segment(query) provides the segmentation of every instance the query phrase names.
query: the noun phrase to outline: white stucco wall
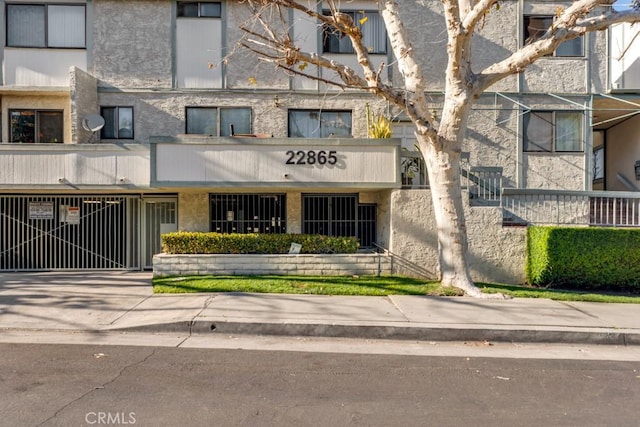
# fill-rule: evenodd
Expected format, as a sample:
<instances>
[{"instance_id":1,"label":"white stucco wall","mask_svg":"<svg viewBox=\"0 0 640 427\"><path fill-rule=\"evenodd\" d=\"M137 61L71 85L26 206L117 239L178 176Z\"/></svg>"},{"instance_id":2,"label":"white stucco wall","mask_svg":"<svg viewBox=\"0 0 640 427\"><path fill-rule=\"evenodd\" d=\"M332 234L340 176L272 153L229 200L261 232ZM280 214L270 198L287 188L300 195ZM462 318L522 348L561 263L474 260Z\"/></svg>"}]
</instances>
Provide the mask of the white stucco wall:
<instances>
[{"instance_id":1,"label":"white stucco wall","mask_svg":"<svg viewBox=\"0 0 640 427\"><path fill-rule=\"evenodd\" d=\"M171 2L164 0L140 0L123 2L116 0L97 0L93 2L95 20L93 24L93 36L94 46L92 54L92 67L90 71L100 80L100 86L127 88L170 88L172 84Z\"/></svg>"},{"instance_id":2,"label":"white stucco wall","mask_svg":"<svg viewBox=\"0 0 640 427\"><path fill-rule=\"evenodd\" d=\"M502 227L502 210L498 207L471 207L466 203L465 212L469 246L469 261L472 277L476 281L485 281L516 284L525 282L526 228L520 227ZM410 261L430 273L435 280L439 275L437 234L431 199L431 192L422 190L394 190L391 195L391 227L390 250L395 254ZM412 275L411 270L403 267L395 262L394 267L404 274Z\"/></svg>"}]
</instances>

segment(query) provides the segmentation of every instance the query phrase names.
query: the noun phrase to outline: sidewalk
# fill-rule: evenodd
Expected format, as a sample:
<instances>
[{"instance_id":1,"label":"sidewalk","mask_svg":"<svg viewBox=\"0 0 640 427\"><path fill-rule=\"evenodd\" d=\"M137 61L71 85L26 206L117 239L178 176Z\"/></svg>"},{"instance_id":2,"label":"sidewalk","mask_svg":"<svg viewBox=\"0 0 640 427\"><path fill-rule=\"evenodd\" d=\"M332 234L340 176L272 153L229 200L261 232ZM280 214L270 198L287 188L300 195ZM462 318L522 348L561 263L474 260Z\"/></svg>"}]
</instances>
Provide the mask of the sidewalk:
<instances>
[{"instance_id":1,"label":"sidewalk","mask_svg":"<svg viewBox=\"0 0 640 427\"><path fill-rule=\"evenodd\" d=\"M568 303L540 299L478 300L474 298L405 296L374 297L330 296L278 294L152 294L151 273L124 272L49 272L45 273L0 273L0 331L78 331L101 332L105 331L201 334L236 334L337 337L383 339L404 339L430 341L495 341L640 345L640 305L630 304Z\"/></svg>"}]
</instances>

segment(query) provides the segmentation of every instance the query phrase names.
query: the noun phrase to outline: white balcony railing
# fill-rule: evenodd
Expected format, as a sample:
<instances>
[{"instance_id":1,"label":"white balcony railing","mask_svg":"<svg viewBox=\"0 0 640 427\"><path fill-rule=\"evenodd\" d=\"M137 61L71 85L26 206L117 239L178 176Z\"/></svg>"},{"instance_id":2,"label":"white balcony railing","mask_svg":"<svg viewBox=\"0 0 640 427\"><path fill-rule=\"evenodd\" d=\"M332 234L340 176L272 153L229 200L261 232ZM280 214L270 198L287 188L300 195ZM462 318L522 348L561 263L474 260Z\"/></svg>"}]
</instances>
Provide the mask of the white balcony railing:
<instances>
[{"instance_id":1,"label":"white balcony railing","mask_svg":"<svg viewBox=\"0 0 640 427\"><path fill-rule=\"evenodd\" d=\"M546 190L504 189L502 193L502 204L505 224L522 225L530 224L535 225L561 225L635 227L640 227L640 192L607 192L603 191L593 192Z\"/></svg>"},{"instance_id":2,"label":"white balcony railing","mask_svg":"<svg viewBox=\"0 0 640 427\"><path fill-rule=\"evenodd\" d=\"M0 144L0 188L6 189L23 188L55 188L59 189L102 188L116 187L121 188L149 188L149 146L133 144Z\"/></svg>"}]
</instances>

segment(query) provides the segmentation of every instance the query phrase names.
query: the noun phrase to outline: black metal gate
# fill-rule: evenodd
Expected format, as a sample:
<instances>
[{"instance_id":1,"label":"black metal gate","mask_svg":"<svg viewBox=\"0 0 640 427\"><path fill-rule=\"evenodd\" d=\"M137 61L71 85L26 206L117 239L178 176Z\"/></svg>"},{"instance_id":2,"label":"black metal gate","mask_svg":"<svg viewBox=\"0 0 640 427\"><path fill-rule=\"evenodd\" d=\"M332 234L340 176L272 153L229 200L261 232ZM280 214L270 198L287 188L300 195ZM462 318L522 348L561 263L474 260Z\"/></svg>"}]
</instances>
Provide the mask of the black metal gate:
<instances>
[{"instance_id":1,"label":"black metal gate","mask_svg":"<svg viewBox=\"0 0 640 427\"><path fill-rule=\"evenodd\" d=\"M0 195L0 270L13 271L65 269L140 269L139 247L140 201L139 196L116 196L94 195L76 196L50 195Z\"/></svg>"},{"instance_id":2,"label":"black metal gate","mask_svg":"<svg viewBox=\"0 0 640 427\"><path fill-rule=\"evenodd\" d=\"M286 196L282 194L210 194L211 231L222 233L260 233L277 234L286 232Z\"/></svg>"},{"instance_id":3,"label":"black metal gate","mask_svg":"<svg viewBox=\"0 0 640 427\"><path fill-rule=\"evenodd\" d=\"M303 198L303 209L302 232L306 234L315 234L346 237L358 237L361 247L372 247L376 239L376 231L377 225L376 214L377 208L375 204L358 204L358 194L339 195L305 194Z\"/></svg>"}]
</instances>

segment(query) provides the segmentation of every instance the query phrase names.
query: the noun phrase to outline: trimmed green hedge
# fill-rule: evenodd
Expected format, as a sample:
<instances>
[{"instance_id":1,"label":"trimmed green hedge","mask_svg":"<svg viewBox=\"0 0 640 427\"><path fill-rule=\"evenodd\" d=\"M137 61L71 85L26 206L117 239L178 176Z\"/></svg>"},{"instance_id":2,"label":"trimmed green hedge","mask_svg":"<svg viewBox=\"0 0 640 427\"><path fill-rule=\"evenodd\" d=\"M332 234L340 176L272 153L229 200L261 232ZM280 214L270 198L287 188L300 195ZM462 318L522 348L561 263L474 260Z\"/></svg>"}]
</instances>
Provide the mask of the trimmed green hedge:
<instances>
[{"instance_id":1,"label":"trimmed green hedge","mask_svg":"<svg viewBox=\"0 0 640 427\"><path fill-rule=\"evenodd\" d=\"M554 227L534 227L528 227L526 273L528 282L535 286L580 288L585 289L593 289L602 288L627 290L631 289L640 290L640 230L635 229Z\"/></svg>"},{"instance_id":2,"label":"trimmed green hedge","mask_svg":"<svg viewBox=\"0 0 640 427\"><path fill-rule=\"evenodd\" d=\"M292 242L302 245L301 253L308 254L339 253L355 253L360 245L355 237L333 237L317 235L289 234L232 234L189 232L174 232L161 235L163 252L169 254L284 254L288 253Z\"/></svg>"}]
</instances>

